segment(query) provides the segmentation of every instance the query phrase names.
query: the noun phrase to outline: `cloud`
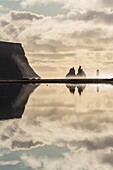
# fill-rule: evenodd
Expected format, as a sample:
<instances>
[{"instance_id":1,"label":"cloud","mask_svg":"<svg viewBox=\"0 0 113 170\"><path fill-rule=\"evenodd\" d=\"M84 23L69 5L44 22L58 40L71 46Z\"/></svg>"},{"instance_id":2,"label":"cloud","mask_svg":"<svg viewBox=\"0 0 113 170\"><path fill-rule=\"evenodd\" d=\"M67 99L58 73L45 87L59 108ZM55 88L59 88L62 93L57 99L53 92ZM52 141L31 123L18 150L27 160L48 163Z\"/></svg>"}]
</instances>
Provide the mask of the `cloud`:
<instances>
[{"instance_id":1,"label":"cloud","mask_svg":"<svg viewBox=\"0 0 113 170\"><path fill-rule=\"evenodd\" d=\"M9 22L7 20L3 19L1 19L0 22L1 27L3 27L9 24Z\"/></svg>"},{"instance_id":2,"label":"cloud","mask_svg":"<svg viewBox=\"0 0 113 170\"><path fill-rule=\"evenodd\" d=\"M94 69L98 67L101 71L104 76L107 69L109 69L108 73L111 77L113 67L112 62L108 63L109 59L105 57L105 60L103 60L103 56L107 54L104 53L110 53L113 48L112 44L113 40L113 36L112 29L113 31L112 16L112 12L92 11L74 10L70 10L66 15L50 17L51 16L44 16L24 11L12 11L6 14L1 15L0 22L0 38L1 40L17 42L21 42L29 59L32 64L33 68L43 76L47 77L52 76L64 76L70 67L74 65L72 64L76 62L77 68L81 63L84 67L88 66L88 70L86 70L88 75L94 75ZM44 60L48 58L48 64L41 63L39 68L36 64L40 58ZM50 59L54 60L58 59L56 63L52 64L53 68L47 67L51 65L50 64ZM28 54L38 54L35 58L36 63L33 63L34 57ZM93 65L89 65L90 61L90 57L93 60ZM59 70L57 63L60 62L61 66ZM68 66L65 62L69 61ZM83 58L80 62L79 58ZM44 68L47 68L45 73ZM71 53L73 55L67 55ZM91 55L88 58L87 55ZM105 47L107 43L107 48ZM44 56L40 54L46 55Z\"/></svg>"},{"instance_id":3,"label":"cloud","mask_svg":"<svg viewBox=\"0 0 113 170\"><path fill-rule=\"evenodd\" d=\"M10 165L15 166L20 163L20 161L12 160L10 161L0 161L0 166L7 166L9 165L12 166Z\"/></svg>"},{"instance_id":4,"label":"cloud","mask_svg":"<svg viewBox=\"0 0 113 170\"><path fill-rule=\"evenodd\" d=\"M10 15L13 21L14 20L31 20L32 21L34 19L38 20L43 18L43 16L41 15L36 14L29 12L23 12L15 11L11 11Z\"/></svg>"},{"instance_id":5,"label":"cloud","mask_svg":"<svg viewBox=\"0 0 113 170\"><path fill-rule=\"evenodd\" d=\"M113 158L113 153L105 153L107 154L103 154L102 159L102 163L106 164L111 165L112 168L113 166L113 160L112 162Z\"/></svg>"},{"instance_id":6,"label":"cloud","mask_svg":"<svg viewBox=\"0 0 113 170\"><path fill-rule=\"evenodd\" d=\"M59 53L74 52L78 50L83 49L92 50L97 49L97 42L99 42L98 45L98 49L105 49L106 47L106 43L109 45L108 48L112 48L112 38L113 36L112 31L113 25L112 20L113 14L112 12L92 11L85 11L85 12L78 10L72 10L65 16L64 14L63 18L58 16L52 17L47 17L29 12L23 11L12 11L8 13L1 17L0 21L0 25L3 27L4 25L4 29L2 28L0 29L1 35L1 40L4 39L11 41L18 41L23 43L25 47L26 50L41 53Z\"/></svg>"},{"instance_id":7,"label":"cloud","mask_svg":"<svg viewBox=\"0 0 113 170\"><path fill-rule=\"evenodd\" d=\"M67 15L67 19L80 20L87 21L85 22L92 21L93 21L97 23L112 24L113 24L113 19L112 21L113 16L113 12L103 11L89 10L84 12L79 10L71 10Z\"/></svg>"},{"instance_id":8,"label":"cloud","mask_svg":"<svg viewBox=\"0 0 113 170\"><path fill-rule=\"evenodd\" d=\"M74 141L70 142L70 146L71 144L74 148L75 146L75 149L79 149L83 148L88 150L88 151L103 150L107 148L108 149L113 148L113 142L112 144L113 137L111 136L104 136L106 137L96 138L92 140L86 139L82 140L84 141L77 140L79 141Z\"/></svg>"},{"instance_id":9,"label":"cloud","mask_svg":"<svg viewBox=\"0 0 113 170\"><path fill-rule=\"evenodd\" d=\"M71 170L77 170L84 169L84 168L88 170L93 169L91 170L99 169L103 169L107 170L107 169L111 170L112 168L113 167L108 165L102 161L98 161L99 158L102 157L103 154L101 152L96 155L92 152L93 153L81 153L83 152L75 153L77 154L71 152L64 155L63 158L53 159L47 158L49 157L44 157L44 156L37 159L37 157L33 155L24 154L21 156L21 160L24 161L25 166L34 169L43 169L50 170L54 169L55 170L59 169L66 170L70 169ZM112 160L112 155L111 153L110 159ZM106 160L107 158L107 153L106 155ZM110 163L112 162L110 161L109 161Z\"/></svg>"},{"instance_id":10,"label":"cloud","mask_svg":"<svg viewBox=\"0 0 113 170\"><path fill-rule=\"evenodd\" d=\"M101 0L101 2L104 7L109 7L110 9L113 5L113 1L111 0Z\"/></svg>"},{"instance_id":11,"label":"cloud","mask_svg":"<svg viewBox=\"0 0 113 170\"><path fill-rule=\"evenodd\" d=\"M12 144L11 148L14 149L14 150L19 148L20 149L26 149L24 150L29 149L30 149L39 145L42 145L42 142L36 141L38 142L28 141L18 141L16 140L12 142Z\"/></svg>"}]
</instances>

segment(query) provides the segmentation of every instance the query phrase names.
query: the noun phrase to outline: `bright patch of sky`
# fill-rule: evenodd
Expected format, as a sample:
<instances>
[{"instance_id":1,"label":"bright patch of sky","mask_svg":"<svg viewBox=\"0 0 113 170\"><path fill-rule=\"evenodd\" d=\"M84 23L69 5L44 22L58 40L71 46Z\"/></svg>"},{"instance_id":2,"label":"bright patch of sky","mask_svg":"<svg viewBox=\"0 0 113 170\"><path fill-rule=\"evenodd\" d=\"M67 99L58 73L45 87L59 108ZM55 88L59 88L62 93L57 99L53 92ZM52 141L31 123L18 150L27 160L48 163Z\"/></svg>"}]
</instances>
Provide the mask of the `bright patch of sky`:
<instances>
[{"instance_id":1,"label":"bright patch of sky","mask_svg":"<svg viewBox=\"0 0 113 170\"><path fill-rule=\"evenodd\" d=\"M4 10L6 7L6 9L13 10L20 10L21 9L20 4L20 0L16 1L17 0L2 0L4 1L0 1L0 5L3 6ZM2 12L1 9L0 12ZM8 11L3 11L6 12Z\"/></svg>"},{"instance_id":2,"label":"bright patch of sky","mask_svg":"<svg viewBox=\"0 0 113 170\"><path fill-rule=\"evenodd\" d=\"M0 1L0 7L1 5L0 12L2 13L6 13L9 9L9 11L12 10L27 11L35 13L42 14L46 16L54 16L60 14L65 14L69 11L68 9L64 9L63 6L63 5L56 3L51 3L44 5L46 4L36 4L32 6L29 6L24 9L22 7L20 4L21 0L3 0L5 1Z\"/></svg>"},{"instance_id":3,"label":"bright patch of sky","mask_svg":"<svg viewBox=\"0 0 113 170\"><path fill-rule=\"evenodd\" d=\"M60 14L65 14L69 11L67 9L63 9L63 6L60 4L55 3L54 5L54 3L52 4L45 5L41 4L43 5L38 5L38 4L32 7L27 7L27 11L28 10L32 12L39 13L37 14L42 14L46 16L50 15L48 16L54 16Z\"/></svg>"}]
</instances>

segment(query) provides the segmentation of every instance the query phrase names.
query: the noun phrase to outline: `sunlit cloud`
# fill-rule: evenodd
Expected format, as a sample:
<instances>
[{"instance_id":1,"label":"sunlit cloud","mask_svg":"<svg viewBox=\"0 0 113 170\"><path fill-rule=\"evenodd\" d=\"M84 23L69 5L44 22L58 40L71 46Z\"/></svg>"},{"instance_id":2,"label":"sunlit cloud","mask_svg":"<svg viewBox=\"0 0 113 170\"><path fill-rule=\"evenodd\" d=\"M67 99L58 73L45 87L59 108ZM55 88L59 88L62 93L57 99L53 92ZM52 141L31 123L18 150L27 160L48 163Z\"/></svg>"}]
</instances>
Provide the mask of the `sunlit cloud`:
<instances>
[{"instance_id":1,"label":"sunlit cloud","mask_svg":"<svg viewBox=\"0 0 113 170\"><path fill-rule=\"evenodd\" d=\"M23 11L22 12L18 11L12 11L9 13L1 17L0 24L2 26L0 30L1 32L1 39L13 41L13 40L22 42L25 46L34 51L36 50L42 52L46 51L54 53L59 52L74 51L78 49L83 49L92 50L97 48L97 41L98 43L98 49L106 49L106 42L108 45L108 49L112 48L112 36L113 38L112 31L113 25L112 20L112 16L113 16L112 12L92 11L83 12L81 11L71 10L66 16L64 15L63 19L58 17L45 17L45 16ZM4 25L4 30L3 28Z\"/></svg>"}]
</instances>

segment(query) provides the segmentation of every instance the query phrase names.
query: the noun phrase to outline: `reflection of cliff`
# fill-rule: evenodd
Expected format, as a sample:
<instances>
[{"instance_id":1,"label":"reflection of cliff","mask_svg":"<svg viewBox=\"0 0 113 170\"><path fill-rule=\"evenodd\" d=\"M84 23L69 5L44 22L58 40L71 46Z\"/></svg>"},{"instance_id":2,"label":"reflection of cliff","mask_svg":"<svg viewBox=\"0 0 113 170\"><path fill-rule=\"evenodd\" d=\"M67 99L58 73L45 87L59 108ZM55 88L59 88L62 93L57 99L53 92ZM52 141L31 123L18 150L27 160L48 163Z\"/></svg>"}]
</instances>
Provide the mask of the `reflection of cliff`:
<instances>
[{"instance_id":1,"label":"reflection of cliff","mask_svg":"<svg viewBox=\"0 0 113 170\"><path fill-rule=\"evenodd\" d=\"M25 58L25 53L21 45L22 44L17 43L3 42L0 41L0 79L18 79L27 78L38 77L38 76L33 70L30 66L26 57Z\"/></svg>"},{"instance_id":2,"label":"reflection of cliff","mask_svg":"<svg viewBox=\"0 0 113 170\"><path fill-rule=\"evenodd\" d=\"M10 119L17 118L21 118L25 108L25 106L27 102L30 95L38 85L30 84L25 85L21 84L4 84L0 85L0 120Z\"/></svg>"},{"instance_id":3,"label":"reflection of cliff","mask_svg":"<svg viewBox=\"0 0 113 170\"><path fill-rule=\"evenodd\" d=\"M85 89L86 85L78 85L72 84L68 84L65 86L69 89L70 93L74 94L75 92L75 88L77 87L79 95L81 95Z\"/></svg>"}]
</instances>

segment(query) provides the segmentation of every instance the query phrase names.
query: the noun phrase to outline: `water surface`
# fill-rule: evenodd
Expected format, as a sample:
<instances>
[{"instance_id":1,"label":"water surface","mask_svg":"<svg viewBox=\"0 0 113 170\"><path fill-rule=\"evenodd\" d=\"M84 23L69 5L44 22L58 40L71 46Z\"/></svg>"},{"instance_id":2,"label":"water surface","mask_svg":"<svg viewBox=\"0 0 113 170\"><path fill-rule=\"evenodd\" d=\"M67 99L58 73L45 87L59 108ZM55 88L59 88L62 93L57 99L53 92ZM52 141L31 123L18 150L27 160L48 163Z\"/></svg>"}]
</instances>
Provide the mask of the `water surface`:
<instances>
[{"instance_id":1,"label":"water surface","mask_svg":"<svg viewBox=\"0 0 113 170\"><path fill-rule=\"evenodd\" d=\"M98 170L102 169L107 170L113 168L113 131L112 133L113 125L113 86L109 85L84 85L78 86L61 84L55 85L56 84L46 85L31 85L22 85L21 87L16 85L12 88L17 92L13 96L13 90L11 91L8 84L4 87L0 87L2 92L0 95L0 101L5 105L0 105L0 169L4 170L8 169L14 170L18 169L19 170L64 170Z\"/></svg>"}]
</instances>

